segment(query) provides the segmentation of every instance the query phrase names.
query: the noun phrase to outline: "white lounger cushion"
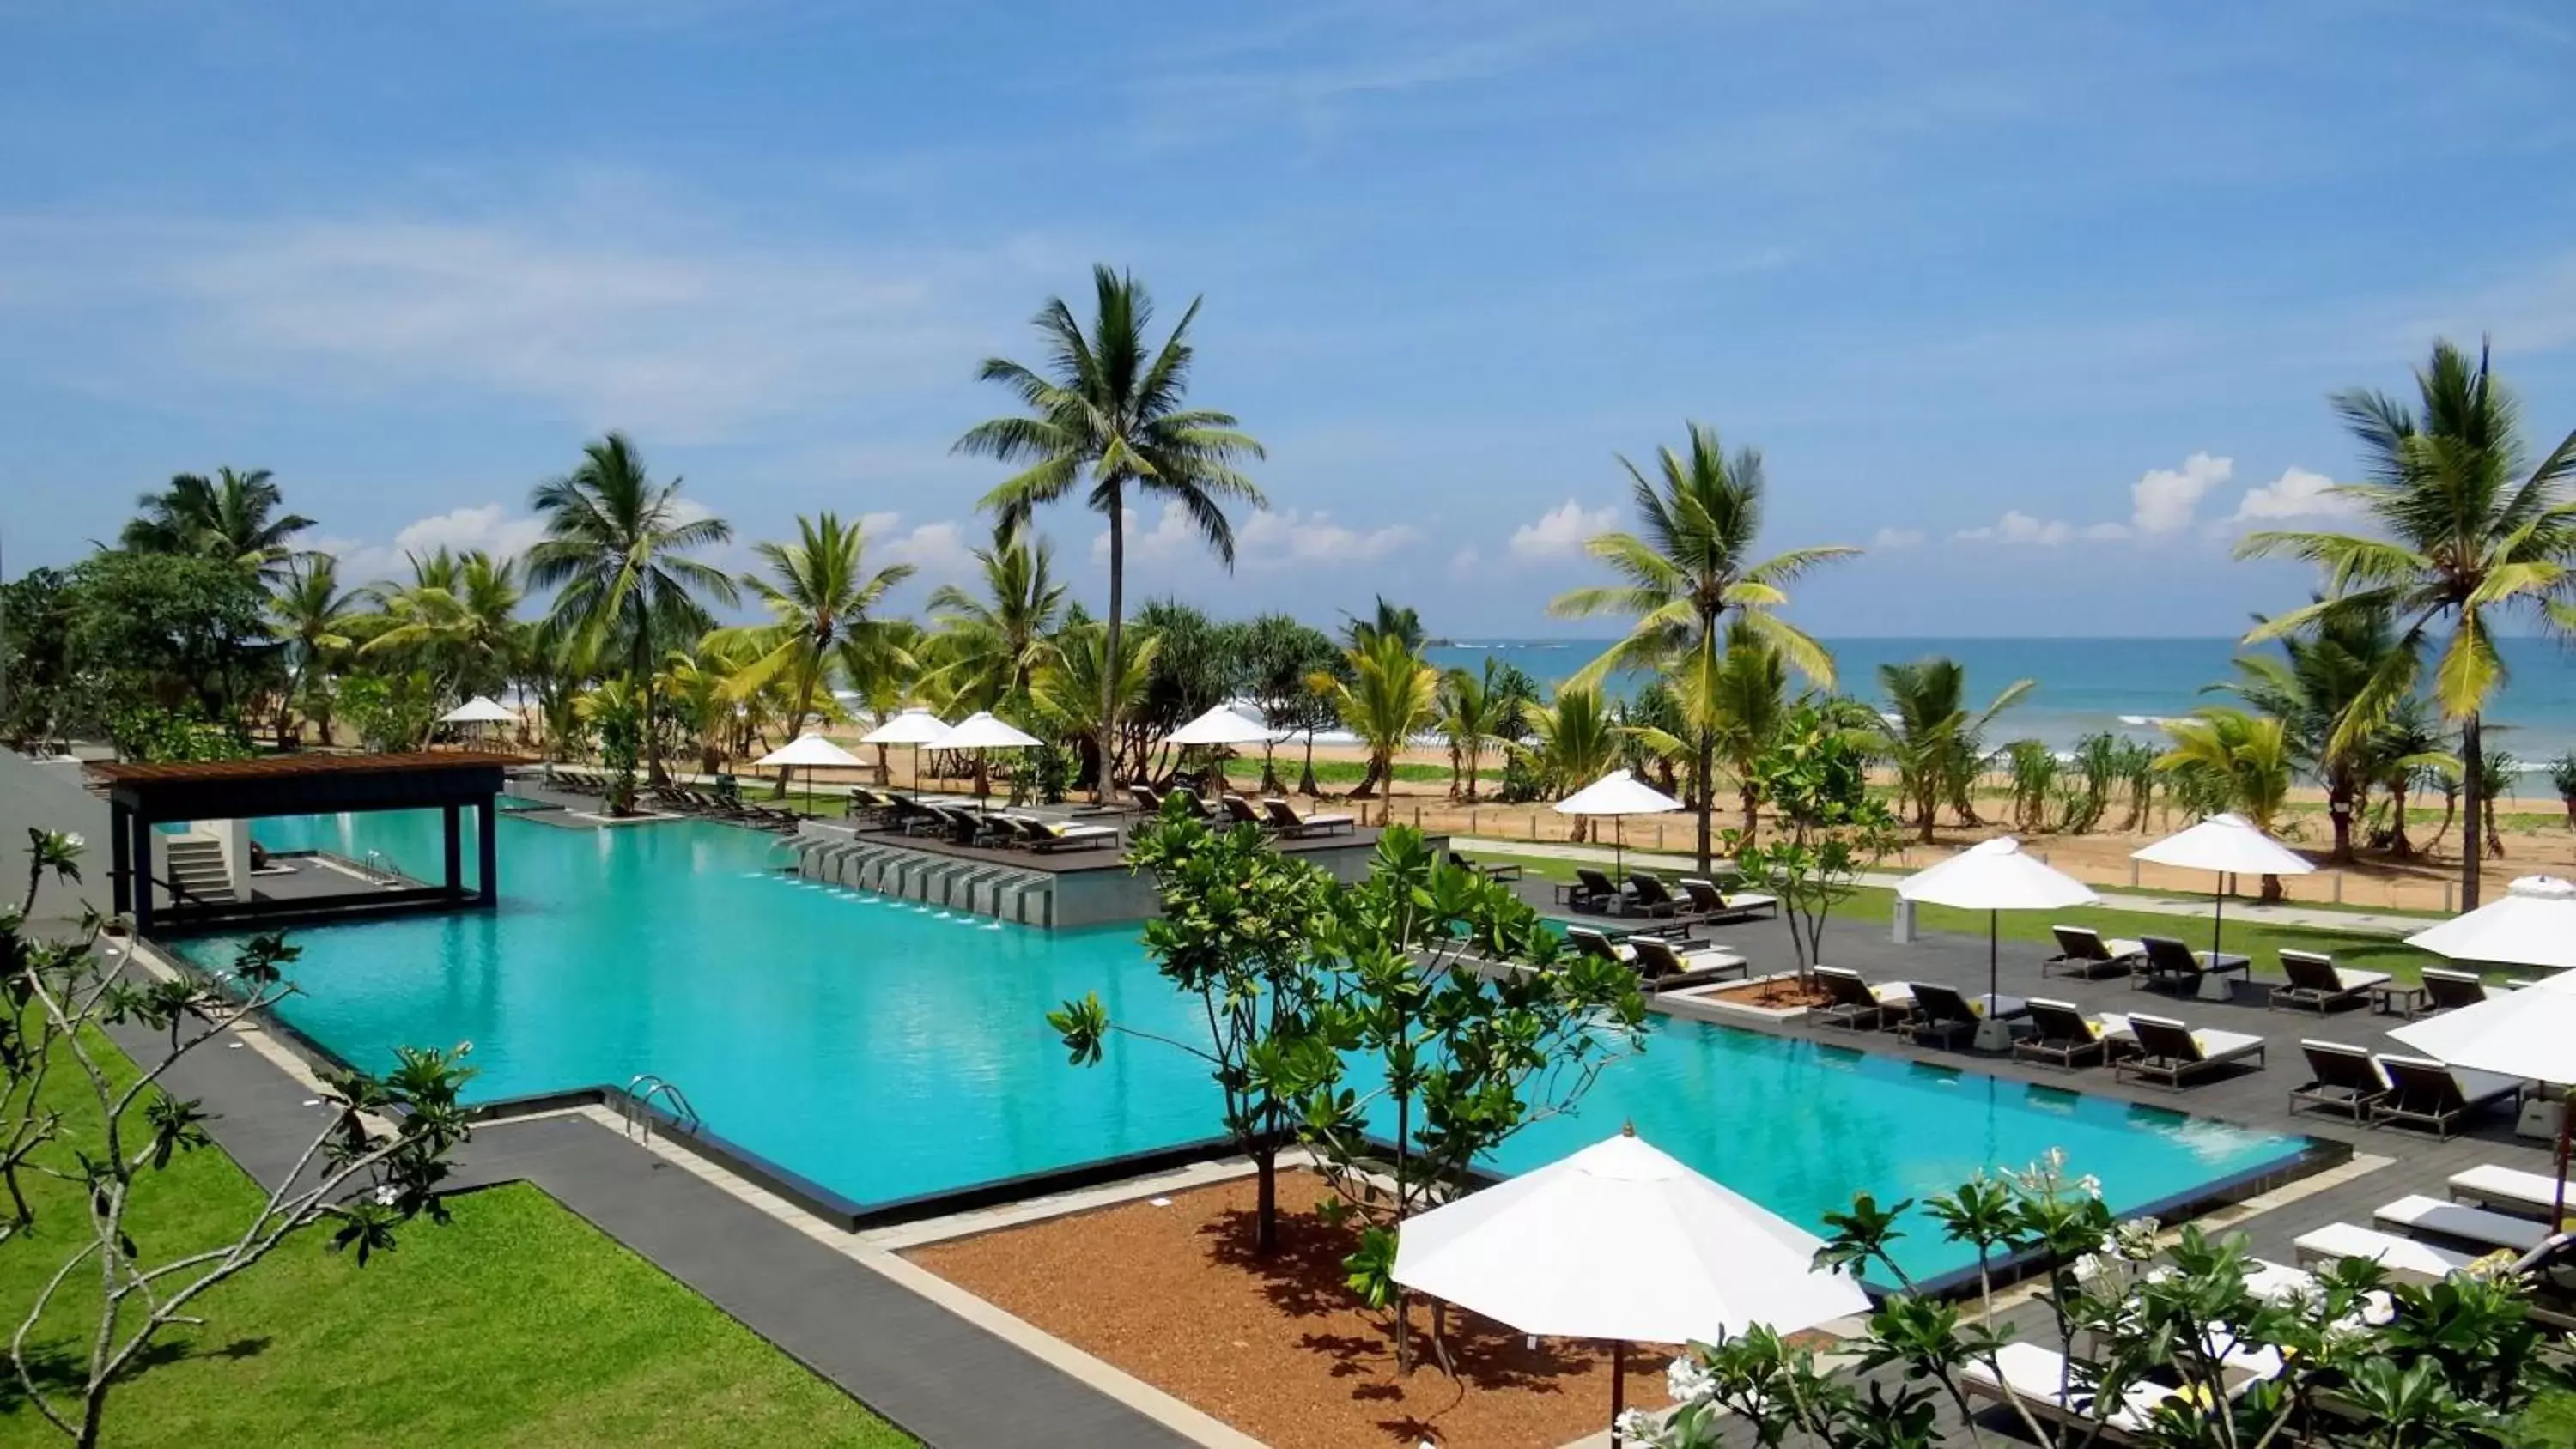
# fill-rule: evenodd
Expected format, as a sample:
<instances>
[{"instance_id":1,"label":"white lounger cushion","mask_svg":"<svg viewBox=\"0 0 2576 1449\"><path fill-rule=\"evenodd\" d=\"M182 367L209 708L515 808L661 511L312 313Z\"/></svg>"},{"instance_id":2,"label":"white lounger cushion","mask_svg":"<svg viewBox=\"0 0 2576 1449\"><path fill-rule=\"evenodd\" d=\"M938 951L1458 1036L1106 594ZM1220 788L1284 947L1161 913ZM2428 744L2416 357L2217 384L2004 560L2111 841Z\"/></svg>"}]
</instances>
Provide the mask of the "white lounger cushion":
<instances>
[{"instance_id":1,"label":"white lounger cushion","mask_svg":"<svg viewBox=\"0 0 2576 1449\"><path fill-rule=\"evenodd\" d=\"M1779 906L1778 898L1772 895L1756 893L1721 893L1726 907L1737 910Z\"/></svg>"},{"instance_id":2,"label":"white lounger cushion","mask_svg":"<svg viewBox=\"0 0 2576 1449\"><path fill-rule=\"evenodd\" d=\"M2260 1051L2265 1045L2265 1038L2258 1035L2215 1029L2196 1029L2190 1034L2205 1060L2215 1062L2231 1060Z\"/></svg>"},{"instance_id":3,"label":"white lounger cushion","mask_svg":"<svg viewBox=\"0 0 2576 1449\"><path fill-rule=\"evenodd\" d=\"M2334 973L2341 987L2348 991L2361 991L2384 984L2392 979L2388 973L2357 970L2335 967Z\"/></svg>"},{"instance_id":4,"label":"white lounger cushion","mask_svg":"<svg viewBox=\"0 0 2576 1449\"><path fill-rule=\"evenodd\" d=\"M2043 1415L2083 1421L2091 1417L2089 1393L2079 1386L2060 1353L2033 1343L2010 1340L1999 1347L1994 1361L2013 1392ZM2107 1416L2108 1426L2126 1432L2143 1431L2156 1405L2175 1396L2174 1390L2158 1385L2141 1383L2128 1387L2123 1407ZM1999 1397L2002 1388L1984 1362L1972 1359L1960 1368L1965 1381ZM2061 1388L2074 1404L2061 1398Z\"/></svg>"},{"instance_id":5,"label":"white lounger cushion","mask_svg":"<svg viewBox=\"0 0 2576 1449\"><path fill-rule=\"evenodd\" d=\"M2552 1176L2490 1164L2483 1164L2454 1175L2447 1180L2454 1196L2466 1197L2490 1204L2508 1204L2531 1209L2545 1215L2557 1200L2557 1182Z\"/></svg>"},{"instance_id":6,"label":"white lounger cushion","mask_svg":"<svg viewBox=\"0 0 2576 1449\"><path fill-rule=\"evenodd\" d=\"M2475 1261L2473 1256L2403 1237L2339 1222L2322 1227L2296 1239L2295 1246L2303 1258L2325 1259L2358 1258L2374 1259L2391 1272L2436 1280Z\"/></svg>"},{"instance_id":7,"label":"white lounger cushion","mask_svg":"<svg viewBox=\"0 0 2576 1449\"><path fill-rule=\"evenodd\" d=\"M2418 1194L2407 1196L2373 1210L2374 1221L2384 1226L2505 1248L2521 1254L2537 1247L2549 1235L2545 1224Z\"/></svg>"}]
</instances>

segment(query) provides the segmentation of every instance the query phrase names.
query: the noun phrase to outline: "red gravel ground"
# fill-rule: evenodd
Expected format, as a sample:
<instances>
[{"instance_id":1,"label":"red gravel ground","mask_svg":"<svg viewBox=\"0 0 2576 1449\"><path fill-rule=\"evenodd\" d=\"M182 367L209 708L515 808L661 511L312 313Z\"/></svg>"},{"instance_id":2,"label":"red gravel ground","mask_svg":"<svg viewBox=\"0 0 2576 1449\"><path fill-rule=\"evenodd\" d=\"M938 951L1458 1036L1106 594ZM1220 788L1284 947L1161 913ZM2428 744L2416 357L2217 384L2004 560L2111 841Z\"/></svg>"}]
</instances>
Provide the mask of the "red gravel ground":
<instances>
[{"instance_id":1,"label":"red gravel ground","mask_svg":"<svg viewBox=\"0 0 2576 1449\"><path fill-rule=\"evenodd\" d=\"M1528 1341L1480 1319L1448 1315L1454 1379L1425 1357L1409 1377L1395 1372L1391 1319L1361 1309L1344 1284L1340 1263L1354 1243L1351 1229L1327 1227L1311 1209L1328 1191L1311 1173L1287 1173L1280 1180L1280 1247L1267 1262L1251 1255L1254 1185L1249 1178L1176 1195L1168 1208L1140 1202L919 1248L907 1254L917 1264L1279 1449L1437 1445L1497 1449L1552 1449L1607 1426L1609 1346L1556 1340ZM1629 1404L1648 1408L1666 1403L1661 1372L1672 1350L1630 1349ZM1415 1309L1414 1343L1426 1345L1429 1309Z\"/></svg>"}]
</instances>

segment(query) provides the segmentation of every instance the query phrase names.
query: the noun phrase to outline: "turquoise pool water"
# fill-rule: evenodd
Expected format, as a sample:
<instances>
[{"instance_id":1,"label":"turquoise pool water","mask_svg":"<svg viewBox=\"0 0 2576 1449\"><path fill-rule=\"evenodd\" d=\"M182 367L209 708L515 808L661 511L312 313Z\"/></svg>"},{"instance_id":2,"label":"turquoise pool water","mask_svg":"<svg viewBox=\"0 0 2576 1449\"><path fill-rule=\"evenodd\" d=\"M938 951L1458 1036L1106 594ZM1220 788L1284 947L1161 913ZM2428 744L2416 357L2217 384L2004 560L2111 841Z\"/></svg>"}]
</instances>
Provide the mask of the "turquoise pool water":
<instances>
[{"instance_id":1,"label":"turquoise pool water","mask_svg":"<svg viewBox=\"0 0 2576 1449\"><path fill-rule=\"evenodd\" d=\"M770 836L703 821L584 832L505 818L500 834L501 909L297 931L299 994L281 1008L290 1023L354 1063L383 1065L396 1045L473 1042L478 1101L627 1080L649 1070L681 1084L713 1131L855 1201L874 1204L1213 1136L1214 1091L1194 1061L1155 1043L1116 1042L1100 1067L1072 1069L1041 1015L1066 998L1097 990L1116 1018L1145 1030L1189 1034L1196 1012L1159 980L1128 927L1055 933L937 914L779 874L790 855ZM1610 1066L1576 1115L1540 1123L1514 1140L1496 1165L1506 1171L1538 1165L1632 1122L1650 1141L1781 1213L1811 1226L1864 1189L1887 1201L1947 1189L1980 1167L2016 1168L2059 1146L2124 1209L2292 1156L2304 1141L1959 1071L1696 1023L1664 1021L1643 1053ZM377 849L412 873L434 866L441 846L434 814L262 820L253 832L271 850L321 848L356 857ZM1903 1258L1920 1275L1968 1261L1922 1226ZM228 943L213 937L185 945L201 963L221 964Z\"/></svg>"}]
</instances>

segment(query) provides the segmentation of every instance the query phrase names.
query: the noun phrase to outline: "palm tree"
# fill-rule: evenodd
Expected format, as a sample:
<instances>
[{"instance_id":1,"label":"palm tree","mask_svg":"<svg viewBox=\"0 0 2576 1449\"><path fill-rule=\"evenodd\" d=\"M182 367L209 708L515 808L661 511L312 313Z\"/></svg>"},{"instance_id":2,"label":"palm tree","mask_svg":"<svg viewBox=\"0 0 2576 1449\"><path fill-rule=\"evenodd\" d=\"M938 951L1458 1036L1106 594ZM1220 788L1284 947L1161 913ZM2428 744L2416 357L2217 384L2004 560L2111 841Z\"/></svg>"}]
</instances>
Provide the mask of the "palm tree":
<instances>
[{"instance_id":1,"label":"palm tree","mask_svg":"<svg viewBox=\"0 0 2576 1449\"><path fill-rule=\"evenodd\" d=\"M2292 556L2318 564L2326 576L2327 599L2258 625L2247 642L2288 636L2323 616L2358 610L2379 611L2396 621L2400 647L2390 652L2336 730L2348 741L2365 735L2416 687L2420 659L2435 634L2445 635L2433 667L2432 698L2460 728L2468 840L2461 867L2463 910L2479 905L2483 710L2507 677L2492 631L2497 617L2516 610L2542 615L2560 628L2576 628L2576 609L2555 600L2570 582L2569 559L2576 551L2576 503L2564 486L2576 469L2576 431L2532 465L2520 437L2519 406L2492 370L2484 347L2475 361L2444 340L2416 376L2417 408L2378 392L2358 389L2336 394L2332 405L2361 444L2367 481L2337 486L2336 493L2358 505L2376 533L2260 531L2239 543L2239 556Z\"/></svg>"},{"instance_id":2,"label":"palm tree","mask_svg":"<svg viewBox=\"0 0 2576 1449\"><path fill-rule=\"evenodd\" d=\"M1817 564L1859 552L1842 546L1797 549L1756 561L1766 485L1760 453L1749 448L1726 453L1714 428L1691 422L1687 454L1660 449L1654 478L1622 456L1641 532L1601 534L1586 546L1624 582L1570 591L1553 601L1550 612L1563 618L1623 614L1634 619L1628 634L1575 677L1578 684L1596 687L1613 671L1628 668L1663 669L1680 678L1687 666L1704 690L1715 686L1731 623L1739 623L1775 646L1789 665L1820 686L1832 686L1833 664L1824 646L1771 612L1787 602L1785 586ZM1709 700L1684 706L1691 729L1691 791L1697 819L1697 860L1704 873L1711 862L1716 746Z\"/></svg>"},{"instance_id":3,"label":"palm tree","mask_svg":"<svg viewBox=\"0 0 2576 1449\"><path fill-rule=\"evenodd\" d=\"M365 591L340 589L333 557L315 553L290 565L285 578L271 599L272 635L287 645L290 679L280 703L276 735L281 749L288 744L292 728L292 712L299 701L315 721L321 745L331 745L328 691L316 691L317 671L328 671L332 661L351 647L350 626Z\"/></svg>"},{"instance_id":4,"label":"palm tree","mask_svg":"<svg viewBox=\"0 0 2576 1449\"><path fill-rule=\"evenodd\" d=\"M771 614L773 623L742 631L758 657L732 679L736 699L743 699L777 681L785 680L791 704L785 732L791 740L802 731L830 670L837 664L854 677L877 667L871 657L887 647L880 621L872 615L888 592L916 572L911 564L896 564L868 573L865 564L865 540L860 523L844 524L829 510L814 519L798 518L799 539L793 543L761 542L754 551L768 566L769 576L746 575L743 580ZM786 791L788 770L780 767L775 793Z\"/></svg>"},{"instance_id":5,"label":"palm tree","mask_svg":"<svg viewBox=\"0 0 2576 1449\"><path fill-rule=\"evenodd\" d=\"M1490 746L1505 743L1504 726L1516 704L1497 687L1495 660L1487 658L1481 674L1453 668L1441 676L1435 708L1437 713L1436 729L1448 743L1452 765L1451 800L1463 798L1470 803L1477 801L1481 755Z\"/></svg>"},{"instance_id":6,"label":"palm tree","mask_svg":"<svg viewBox=\"0 0 2576 1449\"><path fill-rule=\"evenodd\" d=\"M978 377L1009 387L1026 412L981 423L959 438L954 450L1026 466L994 489L981 504L1007 522L1024 521L1039 507L1084 488L1086 504L1108 519L1109 591L1104 647L1107 658L1122 658L1126 515L1130 487L1179 507L1229 569L1235 559L1234 533L1223 507L1229 501L1262 507L1266 499L1235 464L1265 454L1228 413L1184 406L1194 349L1185 338L1201 304L1195 299L1158 349L1148 347L1151 300L1142 284L1103 265L1094 267L1095 312L1087 334L1061 298L1051 298L1033 320L1049 349L1045 372L997 356L983 362ZM1104 742L1116 735L1117 702L1105 693L1100 706ZM1095 788L1102 799L1110 783L1105 768Z\"/></svg>"},{"instance_id":7,"label":"palm tree","mask_svg":"<svg viewBox=\"0 0 2576 1449\"><path fill-rule=\"evenodd\" d=\"M602 764L612 772L612 784L605 803L608 815L623 816L632 813L636 794L635 773L648 710L632 677L609 678L575 700L575 713L599 734Z\"/></svg>"},{"instance_id":8,"label":"palm tree","mask_svg":"<svg viewBox=\"0 0 2576 1449\"><path fill-rule=\"evenodd\" d=\"M1045 538L1034 538L1025 523L997 522L990 546L973 551L983 578L985 597L980 599L954 585L943 585L932 594L927 605L940 624L941 674L978 709L996 709L1027 698L1033 675L1053 657L1055 632L1068 588L1052 578L1053 547Z\"/></svg>"},{"instance_id":9,"label":"palm tree","mask_svg":"<svg viewBox=\"0 0 2576 1449\"><path fill-rule=\"evenodd\" d=\"M1056 638L1053 654L1033 674L1031 700L1034 713L1064 736L1080 741L1092 754L1097 774L1104 779L1115 769L1116 721L1144 696L1161 640L1142 631L1121 640L1124 656L1112 656L1105 624L1087 623L1066 628Z\"/></svg>"},{"instance_id":10,"label":"palm tree","mask_svg":"<svg viewBox=\"0 0 2576 1449\"><path fill-rule=\"evenodd\" d=\"M1392 759L1432 720L1440 676L1402 637L1391 634L1374 636L1366 645L1347 652L1353 678L1337 684L1336 701L1344 724L1370 753L1369 778L1386 782L1381 823L1392 822ZM1364 792L1354 791L1354 798L1364 798Z\"/></svg>"},{"instance_id":11,"label":"palm tree","mask_svg":"<svg viewBox=\"0 0 2576 1449\"><path fill-rule=\"evenodd\" d=\"M2293 773L2293 759L2282 719L2224 707L2209 707L2188 718L2163 722L2174 746L2156 761L2160 771L2191 776L2200 785L2199 798L2220 804L2241 815L2269 835L2286 800ZM2262 882L2262 900L2279 901L2284 894L2278 876L2265 875Z\"/></svg>"},{"instance_id":12,"label":"palm tree","mask_svg":"<svg viewBox=\"0 0 2576 1449\"><path fill-rule=\"evenodd\" d=\"M1736 781L1745 844L1757 842L1760 792L1755 765L1777 738L1788 714L1787 664L1778 648L1752 630L1739 627L1734 629L1712 680L1687 686L1682 695L1686 710L1694 705L1710 710L1707 726L1718 756Z\"/></svg>"},{"instance_id":13,"label":"palm tree","mask_svg":"<svg viewBox=\"0 0 2576 1449\"><path fill-rule=\"evenodd\" d=\"M365 656L411 654L432 672L440 699L497 690L507 682L520 644L515 616L521 597L515 560L498 560L478 549L459 556L442 547L427 556L413 556L414 584L385 594L386 625L358 651Z\"/></svg>"},{"instance_id":14,"label":"palm tree","mask_svg":"<svg viewBox=\"0 0 2576 1449\"><path fill-rule=\"evenodd\" d=\"M2344 733L2340 724L2386 664L2386 654L2400 646L2386 612L2355 607L2321 615L2305 630L2282 638L2283 653L2238 656L2233 662L2238 678L2210 688L2235 693L2254 709L2282 720L2294 758L2326 791L2333 836L2331 860L2339 865L2353 860L2352 822L2370 781L2364 770L2376 733Z\"/></svg>"},{"instance_id":15,"label":"palm tree","mask_svg":"<svg viewBox=\"0 0 2576 1449\"><path fill-rule=\"evenodd\" d=\"M313 520L293 513L278 515L283 495L267 469L240 472L225 466L213 480L194 474L176 475L167 489L138 497L141 516L128 522L120 534L120 545L135 552L178 553L235 561L266 579L274 579L291 553L287 540L313 524Z\"/></svg>"},{"instance_id":16,"label":"palm tree","mask_svg":"<svg viewBox=\"0 0 2576 1449\"><path fill-rule=\"evenodd\" d=\"M1535 742L1532 752L1551 788L1560 798L1616 768L1626 742L1608 703L1599 689L1570 685L1560 689L1551 705L1532 707L1526 712ZM1589 837L1590 818L1577 816L1569 839L1579 844Z\"/></svg>"},{"instance_id":17,"label":"palm tree","mask_svg":"<svg viewBox=\"0 0 2576 1449\"><path fill-rule=\"evenodd\" d=\"M1366 648L1374 638L1389 636L1400 637L1410 648L1421 649L1428 638L1415 607L1391 604L1383 595L1374 596L1374 609L1369 617L1346 616L1343 631L1344 646L1348 649Z\"/></svg>"},{"instance_id":18,"label":"palm tree","mask_svg":"<svg viewBox=\"0 0 2576 1449\"><path fill-rule=\"evenodd\" d=\"M2388 793L2392 807L2389 849L2400 860L2412 859L2416 853L2406 831L2409 794L2430 779L2457 778L2462 768L2458 757L2443 748L2444 742L2421 700L2411 695L2395 705L2380 726L2363 743L2357 767L2367 789L2374 784Z\"/></svg>"},{"instance_id":19,"label":"palm tree","mask_svg":"<svg viewBox=\"0 0 2576 1449\"><path fill-rule=\"evenodd\" d=\"M548 532L526 555L527 581L537 588L557 588L553 613L584 639L589 652L604 653L612 642L625 654L628 677L640 685L646 770L653 783L666 781L653 719L655 690L651 665L658 643L696 638L712 625L698 593L732 604L740 596L733 580L720 569L684 556L688 551L727 541L732 529L721 520L683 507L678 495L682 480L654 483L639 452L623 434L613 433L585 447L583 460L572 472L537 486L531 504Z\"/></svg>"},{"instance_id":20,"label":"palm tree","mask_svg":"<svg viewBox=\"0 0 2576 1449\"><path fill-rule=\"evenodd\" d=\"M1937 656L1916 662L1881 665L1879 673L1895 720L1879 719L1880 749L1897 771L1899 794L1912 804L1921 842L1933 841L1936 812L1943 801L1962 801L1984 757L1983 732L1997 716L2036 687L2031 679L2016 680L1981 711L1971 712L1966 703L1964 667L1951 658Z\"/></svg>"}]
</instances>

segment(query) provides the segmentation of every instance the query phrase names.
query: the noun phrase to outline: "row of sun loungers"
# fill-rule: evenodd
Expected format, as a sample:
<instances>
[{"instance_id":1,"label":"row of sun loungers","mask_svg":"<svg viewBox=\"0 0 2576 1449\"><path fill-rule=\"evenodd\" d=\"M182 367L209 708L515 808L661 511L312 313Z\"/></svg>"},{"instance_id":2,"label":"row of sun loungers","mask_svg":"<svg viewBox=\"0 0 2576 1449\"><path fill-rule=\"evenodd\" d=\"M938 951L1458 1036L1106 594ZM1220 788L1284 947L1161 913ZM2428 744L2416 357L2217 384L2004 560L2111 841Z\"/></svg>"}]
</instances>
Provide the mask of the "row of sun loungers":
<instances>
[{"instance_id":1,"label":"row of sun loungers","mask_svg":"<svg viewBox=\"0 0 2576 1449\"><path fill-rule=\"evenodd\" d=\"M1351 815L1336 813L1300 814L1288 800L1271 796L1256 803L1239 794L1227 793L1214 805L1191 791L1175 789L1158 796L1150 787L1140 784L1127 787L1131 802L1144 814L1158 814L1169 801L1178 801L1184 810L1202 820L1232 824L1248 824L1284 837L1296 838L1356 830L1356 821Z\"/></svg>"},{"instance_id":2,"label":"row of sun loungers","mask_svg":"<svg viewBox=\"0 0 2576 1449\"><path fill-rule=\"evenodd\" d=\"M2369 1227L2341 1221L2325 1224L2295 1239L2294 1248L2302 1265L2352 1258L2371 1258L2392 1276L2417 1281L2437 1281L2497 1252L2514 1255L2516 1270L2532 1276L2535 1317L2563 1327L2571 1321L2563 1286L2544 1270L2565 1270L2576 1247L2576 1235L2554 1230L2549 1218L2556 1205L2557 1183L2552 1176L2485 1163L2448 1178L2449 1200L2411 1193L2374 1208Z\"/></svg>"},{"instance_id":3,"label":"row of sun loungers","mask_svg":"<svg viewBox=\"0 0 2576 1449\"><path fill-rule=\"evenodd\" d=\"M2335 1111L2375 1125L2395 1122L2430 1128L2444 1140L2490 1107L2518 1103L2526 1085L2517 1079L2452 1067L2425 1058L2369 1052L2350 1045L2303 1038L2301 1045L2312 1079L2291 1093L2292 1111L2308 1108Z\"/></svg>"},{"instance_id":4,"label":"row of sun loungers","mask_svg":"<svg viewBox=\"0 0 2576 1449\"><path fill-rule=\"evenodd\" d=\"M1762 893L1728 893L1707 879L1683 878L1677 892L1655 872L1632 871L1624 885L1614 883L1607 874L1591 867L1576 867L1574 882L1557 886L1558 899L1577 912L1619 913L1704 923L1733 922L1777 915L1778 899Z\"/></svg>"},{"instance_id":5,"label":"row of sun loungers","mask_svg":"<svg viewBox=\"0 0 2576 1449\"><path fill-rule=\"evenodd\" d=\"M2136 940L2105 938L2088 927L2053 926L2060 953L2042 961L2042 975L2058 972L2088 979L2126 972L2134 989L2166 983L2197 987L2205 978L2238 975L2250 981L2251 959L2238 954L2197 951L2172 938L2149 936Z\"/></svg>"},{"instance_id":6,"label":"row of sun loungers","mask_svg":"<svg viewBox=\"0 0 2576 1449\"><path fill-rule=\"evenodd\" d=\"M1709 946L1691 951L1659 936L1636 934L1615 942L1597 930L1579 926L1567 928L1568 943L1579 952L1633 967L1637 971L1641 988L1653 993L1709 984L1731 978L1744 979L1750 967L1744 958Z\"/></svg>"}]
</instances>

